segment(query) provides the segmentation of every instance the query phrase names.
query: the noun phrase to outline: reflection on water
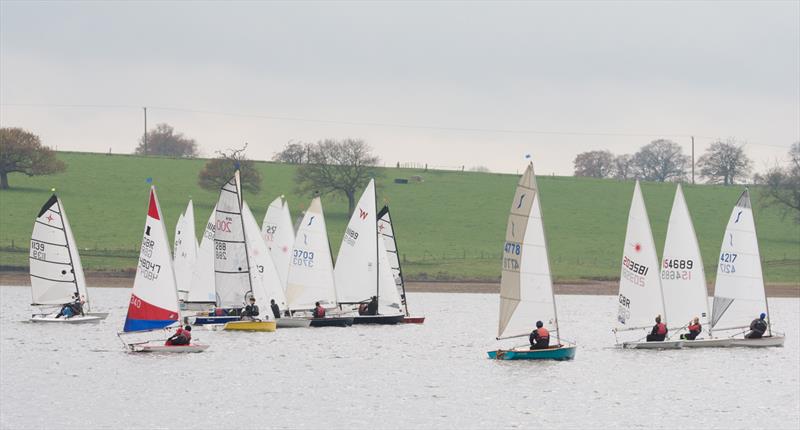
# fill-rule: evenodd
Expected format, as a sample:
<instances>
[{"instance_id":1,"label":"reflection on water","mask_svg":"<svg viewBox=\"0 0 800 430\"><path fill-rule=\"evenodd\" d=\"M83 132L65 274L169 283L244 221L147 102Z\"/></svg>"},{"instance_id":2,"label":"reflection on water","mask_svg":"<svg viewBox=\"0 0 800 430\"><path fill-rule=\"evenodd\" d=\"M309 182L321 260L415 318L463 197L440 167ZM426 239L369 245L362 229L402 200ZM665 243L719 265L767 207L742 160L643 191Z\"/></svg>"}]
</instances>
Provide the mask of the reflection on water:
<instances>
[{"instance_id":1,"label":"reflection on water","mask_svg":"<svg viewBox=\"0 0 800 430\"><path fill-rule=\"evenodd\" d=\"M579 343L576 359L570 362L497 362L486 359L485 352L496 346L497 296L473 294L410 294L410 300L428 311L425 325L278 330L274 333L250 333L195 331L194 336L212 347L204 353L170 356L126 354L115 334L122 327L129 289L94 289L91 293L97 308L112 312L101 324L84 326L39 325L23 322L28 315L29 289L5 287L0 289L0 428L127 428L136 427L187 428L271 427L280 428L399 428L615 427L626 428L797 428L800 423L800 356L799 350L800 302L796 299L772 299L769 304L778 329L787 332L786 347L766 349L708 349L665 351L621 351L609 347L615 342L610 330L616 313L614 297L558 296L563 335Z\"/></svg>"}]
</instances>

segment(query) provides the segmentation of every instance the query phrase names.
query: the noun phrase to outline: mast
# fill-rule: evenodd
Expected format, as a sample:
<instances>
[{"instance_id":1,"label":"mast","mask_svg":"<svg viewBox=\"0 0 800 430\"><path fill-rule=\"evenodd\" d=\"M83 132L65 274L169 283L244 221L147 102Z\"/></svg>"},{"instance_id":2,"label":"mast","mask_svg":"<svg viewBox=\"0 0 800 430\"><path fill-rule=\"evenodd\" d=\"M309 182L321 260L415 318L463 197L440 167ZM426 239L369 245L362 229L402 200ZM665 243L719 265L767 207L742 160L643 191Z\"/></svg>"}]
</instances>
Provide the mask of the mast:
<instances>
[{"instance_id":1,"label":"mast","mask_svg":"<svg viewBox=\"0 0 800 430\"><path fill-rule=\"evenodd\" d=\"M377 192L376 187L377 186L373 185L374 196L373 203L373 207L375 211L375 215L376 223L374 227L375 235L376 239L375 242L376 272L375 270L376 279L376 315L379 311L379 306L378 306L380 294L380 258L379 251L378 240L380 240L379 234L377 230L378 219L377 204ZM372 180L374 183L374 178Z\"/></svg>"},{"instance_id":2,"label":"mast","mask_svg":"<svg viewBox=\"0 0 800 430\"><path fill-rule=\"evenodd\" d=\"M247 241L247 235L244 226L244 222L242 212L242 206L243 199L240 178L240 171L237 169L234 176L236 181L238 204L239 214L242 236L244 240L245 261L248 277L247 275L250 296L253 297L254 295L252 283L251 271Z\"/></svg>"}]
</instances>

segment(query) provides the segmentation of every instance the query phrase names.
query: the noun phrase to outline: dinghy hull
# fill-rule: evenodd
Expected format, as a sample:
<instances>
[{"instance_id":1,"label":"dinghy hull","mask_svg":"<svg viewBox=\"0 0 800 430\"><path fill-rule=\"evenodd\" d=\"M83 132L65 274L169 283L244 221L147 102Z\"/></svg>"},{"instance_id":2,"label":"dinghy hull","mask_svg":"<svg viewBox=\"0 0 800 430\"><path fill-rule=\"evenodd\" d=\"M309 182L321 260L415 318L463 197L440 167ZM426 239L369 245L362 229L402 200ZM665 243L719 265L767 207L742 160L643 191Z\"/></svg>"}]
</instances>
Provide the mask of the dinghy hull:
<instances>
[{"instance_id":1,"label":"dinghy hull","mask_svg":"<svg viewBox=\"0 0 800 430\"><path fill-rule=\"evenodd\" d=\"M222 324L230 322L235 322L240 320L240 316L196 316L191 324L196 325L201 325Z\"/></svg>"},{"instance_id":2,"label":"dinghy hull","mask_svg":"<svg viewBox=\"0 0 800 430\"><path fill-rule=\"evenodd\" d=\"M758 339L748 339L740 338L732 339L732 346L741 347L783 347L785 338L784 336L765 336Z\"/></svg>"},{"instance_id":3,"label":"dinghy hull","mask_svg":"<svg viewBox=\"0 0 800 430\"><path fill-rule=\"evenodd\" d=\"M30 322L43 323L75 324L96 323L100 322L105 317L93 316L95 315L75 316L67 318L64 317L56 318L52 315L32 315L29 320Z\"/></svg>"},{"instance_id":4,"label":"dinghy hull","mask_svg":"<svg viewBox=\"0 0 800 430\"><path fill-rule=\"evenodd\" d=\"M310 327L345 327L353 325L353 317L326 317L324 318L315 318L310 320Z\"/></svg>"},{"instance_id":5,"label":"dinghy hull","mask_svg":"<svg viewBox=\"0 0 800 430\"><path fill-rule=\"evenodd\" d=\"M229 331L245 331L268 332L273 332L276 330L277 326L275 321L233 321L225 323L224 330Z\"/></svg>"},{"instance_id":6,"label":"dinghy hull","mask_svg":"<svg viewBox=\"0 0 800 430\"><path fill-rule=\"evenodd\" d=\"M684 340L682 347L685 348L695 348L718 347L728 347L732 345L734 339L726 338L713 339L706 339Z\"/></svg>"},{"instance_id":7,"label":"dinghy hull","mask_svg":"<svg viewBox=\"0 0 800 430\"><path fill-rule=\"evenodd\" d=\"M311 326L311 320L307 319L297 318L280 318L276 320L277 328L303 328Z\"/></svg>"},{"instance_id":8,"label":"dinghy hull","mask_svg":"<svg viewBox=\"0 0 800 430\"><path fill-rule=\"evenodd\" d=\"M353 324L369 324L390 325L402 323L405 317L402 313L398 315L361 315L353 317Z\"/></svg>"},{"instance_id":9,"label":"dinghy hull","mask_svg":"<svg viewBox=\"0 0 800 430\"><path fill-rule=\"evenodd\" d=\"M425 317L414 317L408 316L404 318L402 322L406 324L423 324L425 320Z\"/></svg>"},{"instance_id":10,"label":"dinghy hull","mask_svg":"<svg viewBox=\"0 0 800 430\"><path fill-rule=\"evenodd\" d=\"M177 346L149 343L151 344L129 345L132 352L151 353L197 353L208 349L209 345L203 344L199 344L181 345Z\"/></svg>"},{"instance_id":11,"label":"dinghy hull","mask_svg":"<svg viewBox=\"0 0 800 430\"><path fill-rule=\"evenodd\" d=\"M490 359L505 360L570 360L575 357L576 349L576 345L564 346L564 345L538 350L522 349L488 351L488 355Z\"/></svg>"},{"instance_id":12,"label":"dinghy hull","mask_svg":"<svg viewBox=\"0 0 800 430\"><path fill-rule=\"evenodd\" d=\"M658 350L669 349L678 349L682 348L685 342L681 340L677 341L663 341L641 342L625 342L621 345L623 349L654 349Z\"/></svg>"}]
</instances>

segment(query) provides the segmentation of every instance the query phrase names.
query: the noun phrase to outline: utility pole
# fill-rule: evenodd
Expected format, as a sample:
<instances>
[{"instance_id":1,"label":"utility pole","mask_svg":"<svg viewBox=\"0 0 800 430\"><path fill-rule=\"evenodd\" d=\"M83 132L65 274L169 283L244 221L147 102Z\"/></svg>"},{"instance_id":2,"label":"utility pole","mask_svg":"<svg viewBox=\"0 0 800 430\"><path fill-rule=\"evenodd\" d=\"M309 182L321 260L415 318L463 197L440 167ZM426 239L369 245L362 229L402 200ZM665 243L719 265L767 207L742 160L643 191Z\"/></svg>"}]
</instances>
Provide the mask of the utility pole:
<instances>
[{"instance_id":1,"label":"utility pole","mask_svg":"<svg viewBox=\"0 0 800 430\"><path fill-rule=\"evenodd\" d=\"M694 138L695 137L691 136L692 148L692 183L694 186L695 182L695 178L694 180L695 172L695 163Z\"/></svg>"},{"instance_id":2,"label":"utility pole","mask_svg":"<svg viewBox=\"0 0 800 430\"><path fill-rule=\"evenodd\" d=\"M147 154L147 108L143 106L144 116L144 134L143 136L144 152L145 157Z\"/></svg>"}]
</instances>

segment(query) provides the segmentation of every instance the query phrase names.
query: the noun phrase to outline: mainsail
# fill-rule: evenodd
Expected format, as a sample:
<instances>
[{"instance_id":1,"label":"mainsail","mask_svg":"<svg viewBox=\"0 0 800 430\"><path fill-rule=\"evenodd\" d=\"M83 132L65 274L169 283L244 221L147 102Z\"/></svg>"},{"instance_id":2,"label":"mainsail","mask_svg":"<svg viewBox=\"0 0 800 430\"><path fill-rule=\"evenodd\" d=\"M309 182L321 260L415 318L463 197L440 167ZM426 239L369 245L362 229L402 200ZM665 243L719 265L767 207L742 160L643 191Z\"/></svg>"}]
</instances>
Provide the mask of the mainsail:
<instances>
[{"instance_id":1,"label":"mainsail","mask_svg":"<svg viewBox=\"0 0 800 430\"><path fill-rule=\"evenodd\" d=\"M151 187L146 220L135 278L124 328L124 332L141 331L160 329L179 321L178 299L175 279L166 228L156 194L155 187Z\"/></svg>"},{"instance_id":2,"label":"mainsail","mask_svg":"<svg viewBox=\"0 0 800 430\"><path fill-rule=\"evenodd\" d=\"M79 294L85 301L83 308L88 313L91 309L84 274L75 241L61 200L54 193L42 207L35 220L30 246L29 264L33 305L61 305L72 301L75 293Z\"/></svg>"},{"instance_id":3,"label":"mainsail","mask_svg":"<svg viewBox=\"0 0 800 430\"><path fill-rule=\"evenodd\" d=\"M662 322L667 323L667 316L664 309L662 291L658 266L658 260L649 220L639 182L636 182L628 219L627 230L624 245L619 289L617 322L619 323L618 330L640 328L652 325L655 317L661 314Z\"/></svg>"},{"instance_id":4,"label":"mainsail","mask_svg":"<svg viewBox=\"0 0 800 430\"><path fill-rule=\"evenodd\" d=\"M216 219L216 205L210 215L205 227L201 243L198 250L192 272L191 281L188 287L188 292L185 302L190 303L204 303L208 304L216 302L214 263L215 256L214 249L214 234Z\"/></svg>"},{"instance_id":5,"label":"mainsail","mask_svg":"<svg viewBox=\"0 0 800 430\"><path fill-rule=\"evenodd\" d=\"M278 272L281 281L282 289L286 289L288 271L291 261L291 252L295 237L294 229L288 204L282 195L270 203L264 218L261 230L261 233L270 251L272 259Z\"/></svg>"},{"instance_id":6,"label":"mainsail","mask_svg":"<svg viewBox=\"0 0 800 430\"><path fill-rule=\"evenodd\" d=\"M190 199L185 212L180 217L177 224L174 239L174 263L176 279L180 299L186 300L190 289L197 256L198 248L195 232L193 203Z\"/></svg>"},{"instance_id":7,"label":"mainsail","mask_svg":"<svg viewBox=\"0 0 800 430\"><path fill-rule=\"evenodd\" d=\"M532 163L530 163L518 183L509 214L504 246L501 278L498 338L518 336L530 332L536 321L541 320L547 327L554 328L558 336L558 324L546 243L539 199L539 194Z\"/></svg>"},{"instance_id":8,"label":"mainsail","mask_svg":"<svg viewBox=\"0 0 800 430\"><path fill-rule=\"evenodd\" d=\"M708 306L708 296L702 259L699 246L689 211L680 184L676 191L668 225L660 273L665 307L674 326L682 326L695 317L699 317L701 325L706 326L710 317Z\"/></svg>"},{"instance_id":9,"label":"mainsail","mask_svg":"<svg viewBox=\"0 0 800 430\"><path fill-rule=\"evenodd\" d=\"M399 294L388 258L388 254L383 240L378 240L378 285L376 294L378 298L378 313L381 315L395 315L403 313L400 294Z\"/></svg>"},{"instance_id":10,"label":"mainsail","mask_svg":"<svg viewBox=\"0 0 800 430\"><path fill-rule=\"evenodd\" d=\"M217 306L226 308L239 307L245 305L245 297L252 292L247 244L242 217L242 201L239 171L237 170L234 176L221 188L220 195L216 209L215 226L215 256L214 265L217 300Z\"/></svg>"},{"instance_id":11,"label":"mainsail","mask_svg":"<svg viewBox=\"0 0 800 430\"><path fill-rule=\"evenodd\" d=\"M272 314L268 312L270 300L275 300L280 309L286 309L285 294L277 271L266 244L260 234L260 230L247 202L243 202L242 214L250 261L251 276L253 288L253 293L256 299L256 303L263 309L262 315L265 319Z\"/></svg>"},{"instance_id":12,"label":"mainsail","mask_svg":"<svg viewBox=\"0 0 800 430\"><path fill-rule=\"evenodd\" d=\"M374 179L370 181L355 207L345 231L336 261L334 272L337 289L338 303L358 303L367 301L378 293L377 289L379 277L378 272L378 247L375 186Z\"/></svg>"},{"instance_id":13,"label":"mainsail","mask_svg":"<svg viewBox=\"0 0 800 430\"><path fill-rule=\"evenodd\" d=\"M740 327L747 324L761 313L768 312L758 245L752 209L748 190L746 189L741 195L732 212L723 239L718 264L712 315L712 327L717 330Z\"/></svg>"},{"instance_id":14,"label":"mainsail","mask_svg":"<svg viewBox=\"0 0 800 430\"><path fill-rule=\"evenodd\" d=\"M304 216L298 229L292 252L292 262L287 279L287 289L286 293L288 308L292 310L306 310L315 308L315 302L319 301L323 306L330 307L337 305L335 284L330 250L324 216L320 198L316 197L312 201Z\"/></svg>"},{"instance_id":15,"label":"mainsail","mask_svg":"<svg viewBox=\"0 0 800 430\"><path fill-rule=\"evenodd\" d=\"M377 226L379 236L382 237L387 253L387 260L390 269L406 316L410 315L406 298L404 280L400 260L400 256L396 241L394 228L388 206L384 206L379 212L377 216L378 220Z\"/></svg>"}]
</instances>

